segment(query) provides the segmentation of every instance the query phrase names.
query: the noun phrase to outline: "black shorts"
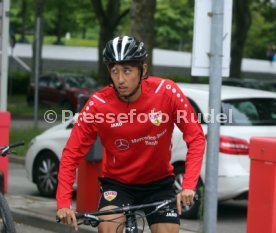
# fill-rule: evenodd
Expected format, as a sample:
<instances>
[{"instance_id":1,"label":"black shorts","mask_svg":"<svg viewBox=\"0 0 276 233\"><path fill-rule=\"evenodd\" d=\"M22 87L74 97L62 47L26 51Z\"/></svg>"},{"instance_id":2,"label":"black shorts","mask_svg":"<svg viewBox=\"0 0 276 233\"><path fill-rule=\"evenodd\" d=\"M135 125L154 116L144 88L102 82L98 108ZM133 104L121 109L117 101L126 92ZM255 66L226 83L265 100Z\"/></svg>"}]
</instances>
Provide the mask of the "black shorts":
<instances>
[{"instance_id":1,"label":"black shorts","mask_svg":"<svg viewBox=\"0 0 276 233\"><path fill-rule=\"evenodd\" d=\"M108 206L113 205L119 207L125 205L136 205L149 203L169 199L175 197L176 193L173 185L174 183L174 177L167 177L167 178L147 184L129 185L118 182L111 179L105 178L99 178L101 185L101 190L102 194L99 203L98 209ZM180 220L176 208L176 204L172 202L168 211L160 213L156 213L146 216L149 226L156 223L171 223L180 224ZM155 209L153 207L145 209L145 215L146 215Z\"/></svg>"}]
</instances>

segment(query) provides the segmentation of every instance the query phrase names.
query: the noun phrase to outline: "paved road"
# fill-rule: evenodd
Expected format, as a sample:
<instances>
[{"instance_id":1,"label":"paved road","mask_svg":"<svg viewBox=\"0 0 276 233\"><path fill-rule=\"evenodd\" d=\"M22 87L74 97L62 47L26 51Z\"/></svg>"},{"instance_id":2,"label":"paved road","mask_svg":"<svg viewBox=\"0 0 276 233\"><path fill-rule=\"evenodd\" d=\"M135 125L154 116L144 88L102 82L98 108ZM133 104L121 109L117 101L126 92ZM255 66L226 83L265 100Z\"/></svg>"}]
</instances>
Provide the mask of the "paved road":
<instances>
[{"instance_id":1,"label":"paved road","mask_svg":"<svg viewBox=\"0 0 276 233\"><path fill-rule=\"evenodd\" d=\"M224 203L219 204L218 209L218 220L217 233L246 233L246 225L247 201L229 201ZM26 173L23 165L10 163L9 172L9 193L14 194L26 195L30 195L35 197L39 196L36 186L26 179ZM202 221L198 220L182 220L181 224L183 228L191 230L197 232L201 232Z\"/></svg>"},{"instance_id":2,"label":"paved road","mask_svg":"<svg viewBox=\"0 0 276 233\"><path fill-rule=\"evenodd\" d=\"M25 224L17 223L16 225L16 229L17 233L54 233L53 231L49 231L41 229L42 228L37 228L26 225Z\"/></svg>"}]
</instances>

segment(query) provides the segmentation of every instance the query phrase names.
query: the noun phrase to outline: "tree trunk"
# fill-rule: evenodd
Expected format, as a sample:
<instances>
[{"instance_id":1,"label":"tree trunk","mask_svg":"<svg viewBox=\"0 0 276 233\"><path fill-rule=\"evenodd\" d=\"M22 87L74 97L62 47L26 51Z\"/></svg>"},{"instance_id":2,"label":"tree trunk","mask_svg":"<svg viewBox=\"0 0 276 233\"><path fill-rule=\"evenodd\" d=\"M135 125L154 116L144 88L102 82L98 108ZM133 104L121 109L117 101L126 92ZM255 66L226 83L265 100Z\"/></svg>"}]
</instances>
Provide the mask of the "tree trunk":
<instances>
[{"instance_id":1,"label":"tree trunk","mask_svg":"<svg viewBox=\"0 0 276 233\"><path fill-rule=\"evenodd\" d=\"M43 0L36 0L35 2L35 6L36 18L40 18L40 28L39 32L40 42L40 47L38 52L39 66L39 72L41 75L43 66L42 63L42 54L43 36L43 13L44 5ZM35 24L34 36L33 47L33 51L32 64L33 78L34 80L34 75L35 65L37 61L35 61L36 48L35 43L36 45L36 40L38 39L36 33L36 22Z\"/></svg>"},{"instance_id":2,"label":"tree trunk","mask_svg":"<svg viewBox=\"0 0 276 233\"><path fill-rule=\"evenodd\" d=\"M133 0L132 3L130 12L131 20L131 35L135 37L139 40L143 42L148 53L147 63L149 68L148 71L150 74L152 70L152 53L154 42L154 17L156 6L156 0Z\"/></svg>"},{"instance_id":3,"label":"tree trunk","mask_svg":"<svg viewBox=\"0 0 276 233\"><path fill-rule=\"evenodd\" d=\"M60 3L59 1L58 6L58 11L56 21L56 42L55 40L54 44L58 45L62 44L61 37L62 39L62 32L64 19L62 2Z\"/></svg>"},{"instance_id":4,"label":"tree trunk","mask_svg":"<svg viewBox=\"0 0 276 233\"><path fill-rule=\"evenodd\" d=\"M98 53L98 80L104 84L109 84L110 80L108 72L106 67L103 62L103 57L102 53L107 41L113 39L116 29L120 22L122 18L126 16L128 14L129 10L129 9L121 13L120 12L120 0L108 0L106 7L106 9L103 8L102 0L91 0L91 2L95 12L100 24L99 40Z\"/></svg>"},{"instance_id":5,"label":"tree trunk","mask_svg":"<svg viewBox=\"0 0 276 233\"><path fill-rule=\"evenodd\" d=\"M98 75L99 81L106 85L109 84L110 84L110 80L108 71L106 66L103 62L103 51L107 42L108 41L114 37L114 32L113 30L108 28L109 27L101 27L100 30L100 38L98 48L98 58L99 56L98 65Z\"/></svg>"},{"instance_id":6,"label":"tree trunk","mask_svg":"<svg viewBox=\"0 0 276 233\"><path fill-rule=\"evenodd\" d=\"M231 61L230 72L230 77L237 78L241 78L241 68L244 48L246 41L248 32L251 25L250 0L234 0L233 11L233 21L234 29L232 37Z\"/></svg>"},{"instance_id":7,"label":"tree trunk","mask_svg":"<svg viewBox=\"0 0 276 233\"><path fill-rule=\"evenodd\" d=\"M27 41L25 37L26 33L27 17L27 4L26 0L22 0L21 3L21 15L20 13L21 18L21 22L20 35L19 42L26 43L24 42L28 42Z\"/></svg>"}]
</instances>

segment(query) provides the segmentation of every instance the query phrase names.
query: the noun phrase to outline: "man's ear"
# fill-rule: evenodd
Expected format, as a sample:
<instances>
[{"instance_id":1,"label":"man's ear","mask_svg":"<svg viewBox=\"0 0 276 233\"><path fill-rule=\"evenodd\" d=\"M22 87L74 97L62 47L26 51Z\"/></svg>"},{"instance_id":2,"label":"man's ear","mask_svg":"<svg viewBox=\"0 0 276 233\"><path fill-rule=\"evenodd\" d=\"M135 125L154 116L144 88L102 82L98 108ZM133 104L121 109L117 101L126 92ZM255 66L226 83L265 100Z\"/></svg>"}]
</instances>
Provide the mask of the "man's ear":
<instances>
[{"instance_id":1,"label":"man's ear","mask_svg":"<svg viewBox=\"0 0 276 233\"><path fill-rule=\"evenodd\" d=\"M143 66L143 77L146 76L148 69L148 65L144 63Z\"/></svg>"}]
</instances>

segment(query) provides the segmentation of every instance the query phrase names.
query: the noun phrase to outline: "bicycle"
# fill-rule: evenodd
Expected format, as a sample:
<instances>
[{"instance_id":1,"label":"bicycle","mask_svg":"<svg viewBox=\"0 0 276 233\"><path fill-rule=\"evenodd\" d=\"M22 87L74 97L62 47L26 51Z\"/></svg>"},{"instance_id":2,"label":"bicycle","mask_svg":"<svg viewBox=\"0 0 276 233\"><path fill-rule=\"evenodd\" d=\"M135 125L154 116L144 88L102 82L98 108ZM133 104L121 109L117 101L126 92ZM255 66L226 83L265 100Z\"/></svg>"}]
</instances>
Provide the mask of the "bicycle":
<instances>
[{"instance_id":1,"label":"bicycle","mask_svg":"<svg viewBox=\"0 0 276 233\"><path fill-rule=\"evenodd\" d=\"M119 214L124 214L121 218L125 217L126 221L118 224L117 231L122 224L126 225L125 226L125 233L143 233L145 227L145 223L144 219L146 215L138 213L135 211L143 210L150 207L156 207L153 211L147 214L150 215L157 212L161 213L170 211L174 210L168 205L171 203L176 202L176 198L145 204L135 205L128 205L116 208L109 210L90 212L76 213L77 220L83 220L80 222L78 222L78 225L89 225L92 227L96 227L102 222L112 222L117 223L118 218L111 219L105 220L96 216L106 215ZM138 229L137 222L138 218L142 219L142 229ZM57 216L55 222L60 223L61 221ZM197 197L193 198L196 202ZM187 205L186 210L190 209Z\"/></svg>"},{"instance_id":2,"label":"bicycle","mask_svg":"<svg viewBox=\"0 0 276 233\"><path fill-rule=\"evenodd\" d=\"M16 233L16 231L12 216L8 203L3 194L0 191L0 233ZM11 149L18 146L24 145L24 142L22 141L17 143L8 145L1 147L0 148L0 156L6 157L5 156L12 153Z\"/></svg>"}]
</instances>

